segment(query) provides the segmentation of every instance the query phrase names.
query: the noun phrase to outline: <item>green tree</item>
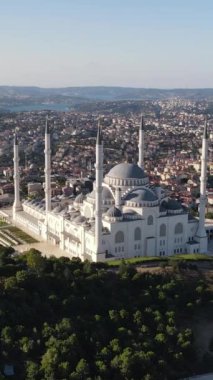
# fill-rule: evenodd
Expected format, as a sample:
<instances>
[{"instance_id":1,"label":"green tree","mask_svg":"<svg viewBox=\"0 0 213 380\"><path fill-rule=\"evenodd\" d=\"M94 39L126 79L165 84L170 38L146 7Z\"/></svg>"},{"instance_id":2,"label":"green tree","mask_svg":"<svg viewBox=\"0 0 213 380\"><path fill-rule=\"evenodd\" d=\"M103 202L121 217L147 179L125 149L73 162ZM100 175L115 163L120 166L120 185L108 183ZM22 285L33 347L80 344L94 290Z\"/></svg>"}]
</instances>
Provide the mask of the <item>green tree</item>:
<instances>
[{"instance_id":1,"label":"green tree","mask_svg":"<svg viewBox=\"0 0 213 380\"><path fill-rule=\"evenodd\" d=\"M28 281L29 277L29 274L24 270L20 270L22 271L17 271L16 274L16 278L18 286L19 284L22 285L26 285Z\"/></svg>"},{"instance_id":2,"label":"green tree","mask_svg":"<svg viewBox=\"0 0 213 380\"><path fill-rule=\"evenodd\" d=\"M32 361L27 361L26 363L26 367L25 369L26 371L26 375L25 379L28 380L38 380L36 379L40 378L39 373L39 365L36 363Z\"/></svg>"},{"instance_id":3,"label":"green tree","mask_svg":"<svg viewBox=\"0 0 213 380\"><path fill-rule=\"evenodd\" d=\"M70 373L70 363L67 361L63 362L60 362L58 366L58 368L59 374L61 378L68 378L68 377Z\"/></svg>"},{"instance_id":4,"label":"green tree","mask_svg":"<svg viewBox=\"0 0 213 380\"><path fill-rule=\"evenodd\" d=\"M33 270L37 272L37 273L42 272L45 266L45 259L38 250L37 250L33 248L32 249L31 248L27 254L26 258L28 267Z\"/></svg>"},{"instance_id":5,"label":"green tree","mask_svg":"<svg viewBox=\"0 0 213 380\"><path fill-rule=\"evenodd\" d=\"M0 266L5 266L3 265L9 264L13 262L12 256L14 252L14 249L11 247L6 247L0 246Z\"/></svg>"},{"instance_id":6,"label":"green tree","mask_svg":"<svg viewBox=\"0 0 213 380\"><path fill-rule=\"evenodd\" d=\"M45 379L50 380L48 379L54 380L56 372L57 366L59 363L59 357L57 349L54 347L50 347L50 349L49 347L43 356L42 355L41 365L41 369L45 376Z\"/></svg>"},{"instance_id":7,"label":"green tree","mask_svg":"<svg viewBox=\"0 0 213 380\"><path fill-rule=\"evenodd\" d=\"M80 359L76 367L76 370L75 371L77 375L79 380L81 379L83 380L87 378L88 378L89 372L90 372L89 370L89 366L86 360L82 358L83 359Z\"/></svg>"},{"instance_id":8,"label":"green tree","mask_svg":"<svg viewBox=\"0 0 213 380\"><path fill-rule=\"evenodd\" d=\"M166 342L166 338L164 334L162 333L158 333L155 337L156 342L161 343L159 344L164 344Z\"/></svg>"},{"instance_id":9,"label":"green tree","mask_svg":"<svg viewBox=\"0 0 213 380\"><path fill-rule=\"evenodd\" d=\"M4 286L5 290L7 290L14 289L17 285L17 280L15 276L13 276L6 278L4 281Z\"/></svg>"},{"instance_id":10,"label":"green tree","mask_svg":"<svg viewBox=\"0 0 213 380\"><path fill-rule=\"evenodd\" d=\"M24 336L26 337L22 337L19 342L19 346L21 350L22 351L27 354L33 350L34 346L34 341L28 337Z\"/></svg>"}]
</instances>

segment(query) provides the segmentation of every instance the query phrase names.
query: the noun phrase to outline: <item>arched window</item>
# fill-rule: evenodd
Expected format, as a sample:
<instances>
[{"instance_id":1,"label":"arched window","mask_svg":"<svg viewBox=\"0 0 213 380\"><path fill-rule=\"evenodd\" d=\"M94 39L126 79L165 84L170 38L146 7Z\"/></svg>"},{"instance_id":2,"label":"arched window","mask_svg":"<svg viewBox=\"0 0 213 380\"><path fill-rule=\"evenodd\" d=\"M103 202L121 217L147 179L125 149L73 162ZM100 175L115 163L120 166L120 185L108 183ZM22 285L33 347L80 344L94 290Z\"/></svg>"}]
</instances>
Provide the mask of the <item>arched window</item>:
<instances>
[{"instance_id":1,"label":"arched window","mask_svg":"<svg viewBox=\"0 0 213 380\"><path fill-rule=\"evenodd\" d=\"M137 240L135 241L140 240L141 240L141 230L138 226L135 230L134 235L134 240Z\"/></svg>"},{"instance_id":2,"label":"arched window","mask_svg":"<svg viewBox=\"0 0 213 380\"><path fill-rule=\"evenodd\" d=\"M118 231L115 236L115 243L123 243L124 241L124 233L122 231Z\"/></svg>"},{"instance_id":3,"label":"arched window","mask_svg":"<svg viewBox=\"0 0 213 380\"><path fill-rule=\"evenodd\" d=\"M154 216L150 215L147 220L147 224L149 225L153 225L153 217Z\"/></svg>"},{"instance_id":4,"label":"arched window","mask_svg":"<svg viewBox=\"0 0 213 380\"><path fill-rule=\"evenodd\" d=\"M166 225L164 224L163 223L160 227L160 236L166 236Z\"/></svg>"},{"instance_id":5,"label":"arched window","mask_svg":"<svg viewBox=\"0 0 213 380\"><path fill-rule=\"evenodd\" d=\"M182 223L177 223L175 227L175 234L179 234L183 233L183 227Z\"/></svg>"}]
</instances>

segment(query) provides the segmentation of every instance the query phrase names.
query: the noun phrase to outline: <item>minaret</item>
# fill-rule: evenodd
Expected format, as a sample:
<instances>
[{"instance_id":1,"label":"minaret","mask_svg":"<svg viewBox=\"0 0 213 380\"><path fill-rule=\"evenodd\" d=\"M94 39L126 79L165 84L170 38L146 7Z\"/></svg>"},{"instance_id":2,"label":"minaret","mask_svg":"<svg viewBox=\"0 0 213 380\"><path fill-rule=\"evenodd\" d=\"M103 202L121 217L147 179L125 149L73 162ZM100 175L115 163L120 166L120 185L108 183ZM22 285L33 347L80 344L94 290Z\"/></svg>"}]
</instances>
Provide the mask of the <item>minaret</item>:
<instances>
[{"instance_id":1,"label":"minaret","mask_svg":"<svg viewBox=\"0 0 213 380\"><path fill-rule=\"evenodd\" d=\"M119 209L120 209L121 205L121 190L118 186L115 190L115 207Z\"/></svg>"},{"instance_id":2,"label":"minaret","mask_svg":"<svg viewBox=\"0 0 213 380\"><path fill-rule=\"evenodd\" d=\"M22 205L20 199L20 184L19 165L19 151L18 140L16 132L15 131L14 140L14 183L14 195L13 214L13 219L15 219L16 213L17 212L22 210Z\"/></svg>"},{"instance_id":3,"label":"minaret","mask_svg":"<svg viewBox=\"0 0 213 380\"><path fill-rule=\"evenodd\" d=\"M45 168L44 173L45 171L45 201L46 215L47 213L47 212L51 211L51 155L50 136L50 132L48 122L48 118L46 118L45 137L45 152L44 150L45 156Z\"/></svg>"},{"instance_id":4,"label":"minaret","mask_svg":"<svg viewBox=\"0 0 213 380\"><path fill-rule=\"evenodd\" d=\"M196 240L200 241L200 253L207 253L207 236L205 228L205 211L207 200L206 194L207 172L208 147L207 125L207 120L205 123L203 136L202 143L201 169L200 186L200 195L199 216L199 222L197 231L196 236Z\"/></svg>"},{"instance_id":5,"label":"minaret","mask_svg":"<svg viewBox=\"0 0 213 380\"><path fill-rule=\"evenodd\" d=\"M139 129L139 142L138 146L139 150L138 162L138 166L143 169L144 167L144 133L145 135L144 126L144 118L142 114L141 117L141 121Z\"/></svg>"},{"instance_id":6,"label":"minaret","mask_svg":"<svg viewBox=\"0 0 213 380\"><path fill-rule=\"evenodd\" d=\"M96 144L96 162L95 166L96 170L95 196L95 246L96 254L102 253L102 193L103 171L103 147L102 132L100 127L100 123L99 122L98 128Z\"/></svg>"}]
</instances>

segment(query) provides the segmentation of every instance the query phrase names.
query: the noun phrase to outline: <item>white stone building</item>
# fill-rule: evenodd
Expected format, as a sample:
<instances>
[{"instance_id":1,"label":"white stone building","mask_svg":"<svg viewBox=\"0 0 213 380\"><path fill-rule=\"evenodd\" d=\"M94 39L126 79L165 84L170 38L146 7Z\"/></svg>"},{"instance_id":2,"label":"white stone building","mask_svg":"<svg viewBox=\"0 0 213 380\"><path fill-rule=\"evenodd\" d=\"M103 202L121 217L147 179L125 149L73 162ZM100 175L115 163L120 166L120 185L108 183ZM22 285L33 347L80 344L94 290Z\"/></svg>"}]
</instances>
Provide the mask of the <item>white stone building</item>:
<instances>
[{"instance_id":1,"label":"white stone building","mask_svg":"<svg viewBox=\"0 0 213 380\"><path fill-rule=\"evenodd\" d=\"M199 220L190 217L186 209L174 199L169 199L162 187L150 187L148 175L143 171L144 153L144 130L142 117L139 134L139 164L123 163L114 166L103 179L103 138L100 125L98 129L96 148L96 181L93 191L87 195L79 194L71 204L63 206L59 203L54 207L51 198L50 180L51 172L51 159L50 132L46 123L45 140L45 202L27 201L20 202L19 189L18 142L16 135L14 142L14 166L15 200L13 208L13 218L23 229L27 228L44 239L58 245L63 250L70 253L70 257L77 257L94 261L102 261L113 258L125 258L145 256L168 256L180 253L207 253L207 236L204 224L206 197L206 174L208 145L206 125L202 142L202 153L200 215Z\"/></svg>"}]
</instances>

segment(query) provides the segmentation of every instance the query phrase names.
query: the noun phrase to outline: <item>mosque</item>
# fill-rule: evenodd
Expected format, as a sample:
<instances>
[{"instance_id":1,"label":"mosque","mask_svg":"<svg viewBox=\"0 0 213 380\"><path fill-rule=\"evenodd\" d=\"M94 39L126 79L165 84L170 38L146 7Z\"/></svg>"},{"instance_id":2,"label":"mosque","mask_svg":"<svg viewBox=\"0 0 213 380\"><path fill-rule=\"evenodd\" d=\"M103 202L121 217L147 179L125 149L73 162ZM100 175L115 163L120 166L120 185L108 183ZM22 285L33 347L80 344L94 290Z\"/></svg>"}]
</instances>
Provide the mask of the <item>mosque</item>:
<instances>
[{"instance_id":1,"label":"mosque","mask_svg":"<svg viewBox=\"0 0 213 380\"><path fill-rule=\"evenodd\" d=\"M139 128L139 157L138 164L128 163L121 163L115 166L103 177L103 134L100 124L98 128L96 146L96 178L93 191L85 196L81 194L77 195L72 204L64 205L59 204L55 206L51 200L51 154L50 131L46 121L45 138L45 202L32 201L20 199L19 156L18 140L16 134L14 140L14 178L15 198L13 208L13 220L24 230L26 229L34 234L39 235L42 239L58 246L72 257L78 257L83 260L88 259L95 262L109 260L113 258L126 258L146 256L169 256L182 253L207 253L207 236L205 226L206 184L208 143L207 132L207 123L205 124L202 145L199 219L192 218L184 207L174 199L170 199L164 190L159 186L150 186L148 175L144 172L144 121L143 116Z\"/></svg>"}]
</instances>

